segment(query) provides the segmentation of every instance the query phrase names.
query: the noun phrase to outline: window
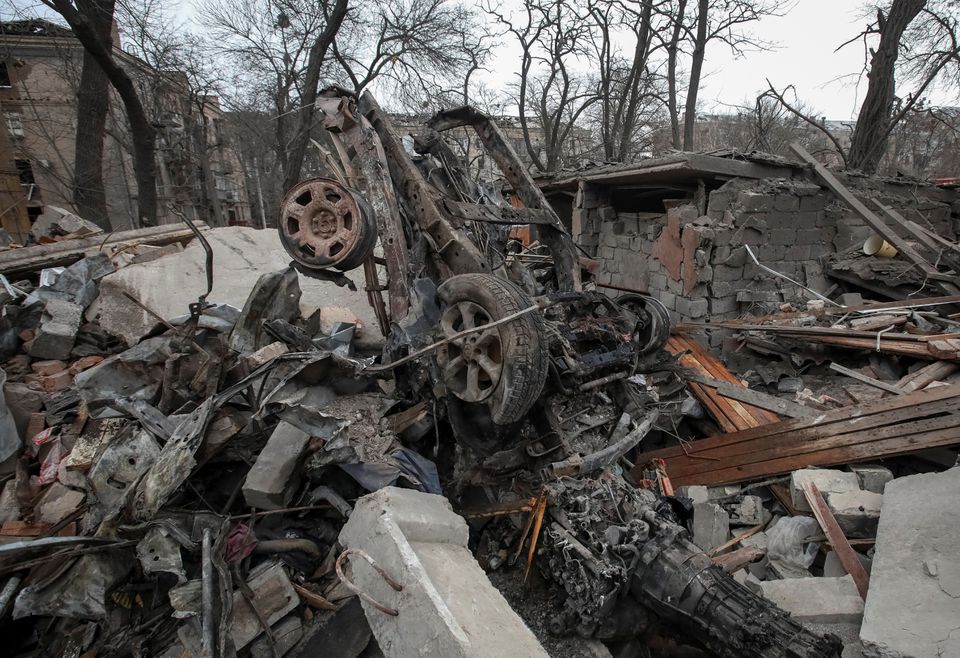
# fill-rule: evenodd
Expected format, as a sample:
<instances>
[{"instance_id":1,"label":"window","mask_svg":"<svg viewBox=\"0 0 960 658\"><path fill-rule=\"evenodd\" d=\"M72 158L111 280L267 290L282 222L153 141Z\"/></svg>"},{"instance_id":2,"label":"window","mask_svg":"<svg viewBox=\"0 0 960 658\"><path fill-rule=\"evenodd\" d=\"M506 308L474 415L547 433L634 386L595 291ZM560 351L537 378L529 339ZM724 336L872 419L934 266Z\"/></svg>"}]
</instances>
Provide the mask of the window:
<instances>
[{"instance_id":1,"label":"window","mask_svg":"<svg viewBox=\"0 0 960 658\"><path fill-rule=\"evenodd\" d=\"M21 185L30 185L35 184L35 180L32 166L30 160L23 160L17 159L15 163L18 172Z\"/></svg>"},{"instance_id":2,"label":"window","mask_svg":"<svg viewBox=\"0 0 960 658\"><path fill-rule=\"evenodd\" d=\"M22 119L22 115L18 112L5 112L4 117L6 122L6 126L11 139L16 140L22 139L24 135Z\"/></svg>"},{"instance_id":3,"label":"window","mask_svg":"<svg viewBox=\"0 0 960 658\"><path fill-rule=\"evenodd\" d=\"M12 84L6 62L0 62L0 88L11 88Z\"/></svg>"}]
</instances>

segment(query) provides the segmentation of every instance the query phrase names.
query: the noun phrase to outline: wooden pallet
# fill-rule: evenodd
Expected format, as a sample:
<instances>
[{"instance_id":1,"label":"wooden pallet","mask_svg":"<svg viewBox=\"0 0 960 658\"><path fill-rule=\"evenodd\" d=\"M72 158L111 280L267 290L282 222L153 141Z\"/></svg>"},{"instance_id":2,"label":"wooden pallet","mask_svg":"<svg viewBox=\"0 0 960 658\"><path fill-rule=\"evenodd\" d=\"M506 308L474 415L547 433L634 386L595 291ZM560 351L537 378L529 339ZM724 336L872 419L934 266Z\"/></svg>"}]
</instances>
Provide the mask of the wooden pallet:
<instances>
[{"instance_id":1,"label":"wooden pallet","mask_svg":"<svg viewBox=\"0 0 960 658\"><path fill-rule=\"evenodd\" d=\"M813 419L796 419L707 438L676 447L641 454L636 463L645 463L651 459L664 459L668 473L676 486L695 484L716 485L771 476L810 466L826 466L871 460L960 443L960 384L933 388L822 413Z\"/></svg>"}]
</instances>

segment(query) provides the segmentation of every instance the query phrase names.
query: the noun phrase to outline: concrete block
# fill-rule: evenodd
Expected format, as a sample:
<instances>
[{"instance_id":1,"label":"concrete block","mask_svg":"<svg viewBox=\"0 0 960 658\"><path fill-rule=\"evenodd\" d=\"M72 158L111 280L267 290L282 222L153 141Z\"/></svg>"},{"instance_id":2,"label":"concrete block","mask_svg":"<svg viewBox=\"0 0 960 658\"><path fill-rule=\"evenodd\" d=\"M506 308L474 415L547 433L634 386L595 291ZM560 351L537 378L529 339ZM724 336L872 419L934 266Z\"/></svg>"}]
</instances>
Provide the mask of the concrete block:
<instances>
[{"instance_id":1,"label":"concrete block","mask_svg":"<svg viewBox=\"0 0 960 658\"><path fill-rule=\"evenodd\" d=\"M811 511L804 493L804 485L808 482L813 482L825 497L832 494L859 490L859 481L855 474L832 469L808 468L794 471L791 476L791 502L798 511Z\"/></svg>"},{"instance_id":2,"label":"concrete block","mask_svg":"<svg viewBox=\"0 0 960 658\"><path fill-rule=\"evenodd\" d=\"M351 560L354 582L377 601L400 611L397 617L384 614L363 602L368 622L384 655L404 658L429 655L456 657L496 657L508 655L543 657L548 656L533 634L491 583L467 547L469 529L463 518L454 513L449 502L443 497L389 486L359 499L339 538L343 546L365 550L403 589L395 592L363 559Z\"/></svg>"},{"instance_id":3,"label":"concrete block","mask_svg":"<svg viewBox=\"0 0 960 658\"><path fill-rule=\"evenodd\" d=\"M826 500L845 535L858 538L870 538L876 535L877 525L881 514L882 494L857 490L859 491L839 492L831 493L826 496Z\"/></svg>"},{"instance_id":4,"label":"concrete block","mask_svg":"<svg viewBox=\"0 0 960 658\"><path fill-rule=\"evenodd\" d=\"M694 504L701 503L707 503L709 499L707 486L699 485L692 485L688 486L679 487L676 492L677 496L683 497L691 499Z\"/></svg>"},{"instance_id":5,"label":"concrete block","mask_svg":"<svg viewBox=\"0 0 960 658\"><path fill-rule=\"evenodd\" d=\"M713 269L713 282L741 282L744 277L744 272L743 267L736 267L728 265L716 265Z\"/></svg>"},{"instance_id":6,"label":"concrete block","mask_svg":"<svg viewBox=\"0 0 960 658\"><path fill-rule=\"evenodd\" d=\"M764 522L771 515L765 510L760 497L752 495L746 495L740 502L733 506L730 517L730 521L732 525L740 525L755 526Z\"/></svg>"},{"instance_id":7,"label":"concrete block","mask_svg":"<svg viewBox=\"0 0 960 658\"><path fill-rule=\"evenodd\" d=\"M799 578L761 582L761 588L763 596L776 604L800 622L824 623L859 622L864 614L864 604L851 576L836 578L819 577Z\"/></svg>"},{"instance_id":8,"label":"concrete block","mask_svg":"<svg viewBox=\"0 0 960 658\"><path fill-rule=\"evenodd\" d=\"M13 417L20 438L28 438L25 434L32 414L43 410L45 396L31 388L25 383L20 382L8 383L3 384L3 394L8 408Z\"/></svg>"},{"instance_id":9,"label":"concrete block","mask_svg":"<svg viewBox=\"0 0 960 658\"><path fill-rule=\"evenodd\" d=\"M831 550L826 553L824 560L823 571L823 575L827 577L841 577L848 574L846 570L841 563L835 552ZM861 552L855 550L855 555L868 574L871 573L872 565L872 560Z\"/></svg>"},{"instance_id":10,"label":"concrete block","mask_svg":"<svg viewBox=\"0 0 960 658\"><path fill-rule=\"evenodd\" d=\"M799 201L799 210L804 211L820 211L824 209L826 204L825 196L820 195L802 196Z\"/></svg>"},{"instance_id":11,"label":"concrete block","mask_svg":"<svg viewBox=\"0 0 960 658\"><path fill-rule=\"evenodd\" d=\"M960 468L955 467L941 473L922 474L898 478L886 484L871 573L871 579L860 636L868 655L886 658L910 656L960 656L960 633L957 629L960 618L960 562L957 558L960 541L960 504Z\"/></svg>"},{"instance_id":12,"label":"concrete block","mask_svg":"<svg viewBox=\"0 0 960 658\"><path fill-rule=\"evenodd\" d=\"M63 300L54 298L47 301L34 339L30 347L29 353L32 357L42 359L67 360L74 345L76 335L82 318L83 308L76 304Z\"/></svg>"},{"instance_id":13,"label":"concrete block","mask_svg":"<svg viewBox=\"0 0 960 658\"><path fill-rule=\"evenodd\" d=\"M299 466L310 440L310 435L282 420L270 437L247 476L243 486L244 498L249 506L258 509L280 509L288 504L300 480Z\"/></svg>"},{"instance_id":14,"label":"concrete block","mask_svg":"<svg viewBox=\"0 0 960 658\"><path fill-rule=\"evenodd\" d=\"M708 551L726 542L729 538L729 516L719 505L712 503L699 503L694 505L692 526L693 542L703 550Z\"/></svg>"},{"instance_id":15,"label":"concrete block","mask_svg":"<svg viewBox=\"0 0 960 658\"><path fill-rule=\"evenodd\" d=\"M711 316L718 316L739 313L739 303L734 295L727 296L709 299L709 312Z\"/></svg>"},{"instance_id":16,"label":"concrete block","mask_svg":"<svg viewBox=\"0 0 960 658\"><path fill-rule=\"evenodd\" d=\"M682 316L693 319L704 317L709 311L707 299L688 299L684 297L678 297L676 301L676 311Z\"/></svg>"},{"instance_id":17,"label":"concrete block","mask_svg":"<svg viewBox=\"0 0 960 658\"><path fill-rule=\"evenodd\" d=\"M864 464L862 465L850 465L850 470L856 474L859 480L861 488L866 491L882 494L887 483L894 479L892 472L885 467L878 465Z\"/></svg>"},{"instance_id":18,"label":"concrete block","mask_svg":"<svg viewBox=\"0 0 960 658\"><path fill-rule=\"evenodd\" d=\"M745 212L766 212L773 209L774 197L768 194L760 192L745 191L738 194L738 201Z\"/></svg>"},{"instance_id":19,"label":"concrete block","mask_svg":"<svg viewBox=\"0 0 960 658\"><path fill-rule=\"evenodd\" d=\"M800 198L792 194L785 194L781 193L776 195L774 199L774 209L781 212L789 212L798 210L800 205Z\"/></svg>"}]
</instances>

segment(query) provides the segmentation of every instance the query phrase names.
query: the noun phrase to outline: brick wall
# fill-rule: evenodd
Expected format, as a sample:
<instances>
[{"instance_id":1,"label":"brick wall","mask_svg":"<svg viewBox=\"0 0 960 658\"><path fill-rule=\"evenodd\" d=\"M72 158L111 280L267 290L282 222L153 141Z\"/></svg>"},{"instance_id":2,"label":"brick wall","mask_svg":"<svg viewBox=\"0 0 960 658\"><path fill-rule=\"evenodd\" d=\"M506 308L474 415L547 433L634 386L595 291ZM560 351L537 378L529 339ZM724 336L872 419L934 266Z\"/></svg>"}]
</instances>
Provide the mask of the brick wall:
<instances>
[{"instance_id":1,"label":"brick wall","mask_svg":"<svg viewBox=\"0 0 960 658\"><path fill-rule=\"evenodd\" d=\"M582 246L602 263L597 279L600 284L643 290L662 301L678 320L702 320L734 317L750 309L761 311L786 301L802 301L811 297L797 286L770 274L753 262L745 246L749 246L760 263L814 290L825 291L832 284L823 276L823 257L861 243L873 233L859 217L814 182L792 179L750 180L736 179L709 193L704 215L692 204L674 206L665 214L619 212L610 203L610 191L596 184L582 183L574 208L574 233ZM914 219L925 218L944 236L955 237L957 216L951 214L951 205L917 196L881 190L859 190ZM614 296L620 292L607 289Z\"/></svg>"}]
</instances>

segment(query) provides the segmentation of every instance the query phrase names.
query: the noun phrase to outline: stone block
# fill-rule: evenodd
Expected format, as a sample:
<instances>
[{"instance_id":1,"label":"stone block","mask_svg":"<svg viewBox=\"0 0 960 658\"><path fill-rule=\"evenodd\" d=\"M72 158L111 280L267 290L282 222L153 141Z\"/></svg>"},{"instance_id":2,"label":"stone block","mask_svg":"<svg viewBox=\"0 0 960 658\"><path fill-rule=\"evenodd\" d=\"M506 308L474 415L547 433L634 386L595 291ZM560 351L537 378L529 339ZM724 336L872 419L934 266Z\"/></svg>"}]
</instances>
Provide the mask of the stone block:
<instances>
[{"instance_id":1,"label":"stone block","mask_svg":"<svg viewBox=\"0 0 960 658\"><path fill-rule=\"evenodd\" d=\"M243 486L244 498L249 506L258 509L280 509L288 504L299 483L300 477L300 463L310 441L310 435L282 420L270 437L247 476Z\"/></svg>"},{"instance_id":2,"label":"stone block","mask_svg":"<svg viewBox=\"0 0 960 658\"><path fill-rule=\"evenodd\" d=\"M707 299L689 299L682 297L678 297L676 301L676 311L682 316L693 319L704 317L709 311Z\"/></svg>"},{"instance_id":3,"label":"stone block","mask_svg":"<svg viewBox=\"0 0 960 658\"><path fill-rule=\"evenodd\" d=\"M798 211L800 204L800 198L792 194L784 193L779 193L774 198L774 209L781 212L787 212Z\"/></svg>"},{"instance_id":4,"label":"stone block","mask_svg":"<svg viewBox=\"0 0 960 658\"><path fill-rule=\"evenodd\" d=\"M824 209L827 201L823 195L818 194L816 195L810 195L804 196L799 199L799 210L804 211L820 211Z\"/></svg>"},{"instance_id":5,"label":"stone block","mask_svg":"<svg viewBox=\"0 0 960 658\"><path fill-rule=\"evenodd\" d=\"M882 494L887 483L894 479L892 472L885 467L879 465L867 464L860 465L850 465L850 470L857 475L862 489L866 491Z\"/></svg>"},{"instance_id":6,"label":"stone block","mask_svg":"<svg viewBox=\"0 0 960 658\"><path fill-rule=\"evenodd\" d=\"M845 535L849 537L862 538L870 538L876 535L877 525L880 517L883 495L871 491L859 491L837 492L826 495L826 500Z\"/></svg>"},{"instance_id":7,"label":"stone block","mask_svg":"<svg viewBox=\"0 0 960 658\"><path fill-rule=\"evenodd\" d=\"M710 315L715 317L723 315L739 313L739 304L734 294L733 296L713 297L709 298L709 309Z\"/></svg>"},{"instance_id":8,"label":"stone block","mask_svg":"<svg viewBox=\"0 0 960 658\"><path fill-rule=\"evenodd\" d=\"M42 316L29 352L32 357L40 359L67 360L74 345L76 335L82 318L83 308L76 304L56 298L47 300Z\"/></svg>"},{"instance_id":9,"label":"stone block","mask_svg":"<svg viewBox=\"0 0 960 658\"><path fill-rule=\"evenodd\" d=\"M7 407L12 415L20 438L30 438L25 436L32 413L40 412L43 408L45 396L22 382L7 383L3 384L3 392Z\"/></svg>"},{"instance_id":10,"label":"stone block","mask_svg":"<svg viewBox=\"0 0 960 658\"><path fill-rule=\"evenodd\" d=\"M444 497L388 486L359 500L340 534L340 543L348 548L362 549L402 586L402 591L395 591L364 560L352 559L353 579L359 588L381 603L399 611L397 617L383 614L364 601L362 605L376 640L385 655L407 657L431 655L452 657L548 656L536 638L499 592L494 588L468 548L469 530L463 518L454 513L449 502Z\"/></svg>"},{"instance_id":11,"label":"stone block","mask_svg":"<svg viewBox=\"0 0 960 658\"><path fill-rule=\"evenodd\" d=\"M683 497L691 499L694 504L708 502L709 498L708 493L708 489L706 486L698 485L687 486L679 487L676 492L677 496Z\"/></svg>"},{"instance_id":12,"label":"stone block","mask_svg":"<svg viewBox=\"0 0 960 658\"><path fill-rule=\"evenodd\" d=\"M797 621L819 623L859 622L864 612L864 605L852 577L846 576L838 578L814 577L797 578L762 582L761 589L763 596L791 614Z\"/></svg>"},{"instance_id":13,"label":"stone block","mask_svg":"<svg viewBox=\"0 0 960 658\"><path fill-rule=\"evenodd\" d=\"M807 468L795 471L791 474L791 502L798 511L811 512L804 493L804 487L806 483L813 482L826 499L830 494L858 491L860 487L858 477L853 473L830 469Z\"/></svg>"},{"instance_id":14,"label":"stone block","mask_svg":"<svg viewBox=\"0 0 960 658\"><path fill-rule=\"evenodd\" d=\"M960 618L960 561L956 558L960 539L960 506L954 503L960 499L960 468L955 467L944 472L914 475L895 479L885 485L883 507L876 542L869 590L860 637L869 655L887 658L910 656L960 656L960 634L957 629Z\"/></svg>"},{"instance_id":15,"label":"stone block","mask_svg":"<svg viewBox=\"0 0 960 658\"><path fill-rule=\"evenodd\" d=\"M773 209L774 197L768 194L762 192L742 191L737 198L739 203L745 212L766 212Z\"/></svg>"},{"instance_id":16,"label":"stone block","mask_svg":"<svg viewBox=\"0 0 960 658\"><path fill-rule=\"evenodd\" d=\"M39 361L36 361L31 364L31 368L33 372L41 376L48 376L58 373L67 369L67 365L66 362L58 360L43 360Z\"/></svg>"},{"instance_id":17,"label":"stone block","mask_svg":"<svg viewBox=\"0 0 960 658\"><path fill-rule=\"evenodd\" d=\"M743 267L726 265L716 265L713 269L713 282L739 282L743 280L744 276L744 271Z\"/></svg>"},{"instance_id":18,"label":"stone block","mask_svg":"<svg viewBox=\"0 0 960 658\"><path fill-rule=\"evenodd\" d=\"M729 538L729 516L719 505L712 503L698 503L693 506L693 517L692 526L693 542L706 552L726 542Z\"/></svg>"}]
</instances>

